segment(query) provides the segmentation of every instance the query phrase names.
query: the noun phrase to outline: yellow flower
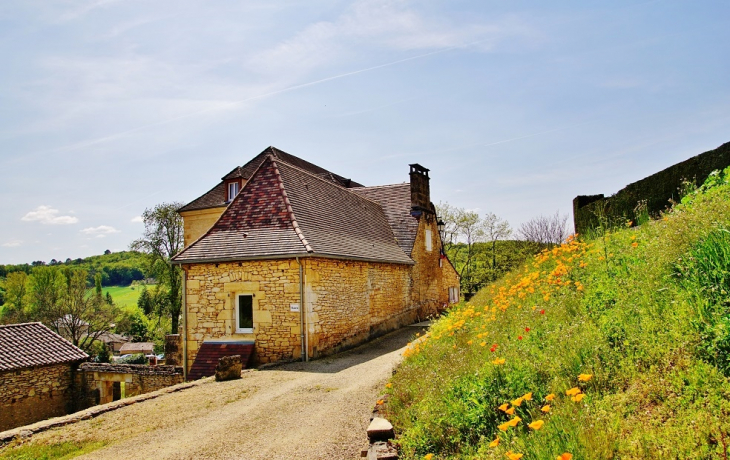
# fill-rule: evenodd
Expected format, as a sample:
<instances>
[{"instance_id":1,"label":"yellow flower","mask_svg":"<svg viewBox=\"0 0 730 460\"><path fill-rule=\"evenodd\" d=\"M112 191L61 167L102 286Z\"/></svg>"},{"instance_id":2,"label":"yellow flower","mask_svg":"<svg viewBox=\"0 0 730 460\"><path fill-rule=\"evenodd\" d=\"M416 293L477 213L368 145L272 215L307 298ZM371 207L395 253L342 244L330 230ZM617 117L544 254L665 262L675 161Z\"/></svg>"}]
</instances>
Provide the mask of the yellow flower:
<instances>
[{"instance_id":1,"label":"yellow flower","mask_svg":"<svg viewBox=\"0 0 730 460\"><path fill-rule=\"evenodd\" d=\"M574 400L572 401L579 402L584 398L585 394L581 393L579 394L577 394L570 399Z\"/></svg>"},{"instance_id":2,"label":"yellow flower","mask_svg":"<svg viewBox=\"0 0 730 460\"><path fill-rule=\"evenodd\" d=\"M428 454L427 454L422 458L425 460L431 460L433 458L434 454L430 453Z\"/></svg>"},{"instance_id":3,"label":"yellow flower","mask_svg":"<svg viewBox=\"0 0 730 460\"><path fill-rule=\"evenodd\" d=\"M568 390L566 390L566 395L570 396L574 396L580 393L581 392L580 388L576 387L575 387Z\"/></svg>"},{"instance_id":4,"label":"yellow flower","mask_svg":"<svg viewBox=\"0 0 730 460\"><path fill-rule=\"evenodd\" d=\"M507 456L509 460L520 460L523 456L523 454L519 453L513 453L512 451L508 451L505 455Z\"/></svg>"},{"instance_id":5,"label":"yellow flower","mask_svg":"<svg viewBox=\"0 0 730 460\"><path fill-rule=\"evenodd\" d=\"M579 374L578 379L579 381L586 382L592 379L592 374Z\"/></svg>"},{"instance_id":6,"label":"yellow flower","mask_svg":"<svg viewBox=\"0 0 730 460\"><path fill-rule=\"evenodd\" d=\"M491 362L493 363L491 364L499 365L501 365L505 364L505 359L503 358L497 358Z\"/></svg>"},{"instance_id":7,"label":"yellow flower","mask_svg":"<svg viewBox=\"0 0 730 460\"><path fill-rule=\"evenodd\" d=\"M523 398L521 397L511 401L511 403L512 405L517 407L521 406L522 402L523 402Z\"/></svg>"},{"instance_id":8,"label":"yellow flower","mask_svg":"<svg viewBox=\"0 0 730 460\"><path fill-rule=\"evenodd\" d=\"M532 392L529 392L522 396L522 399L525 400L529 401L532 400Z\"/></svg>"},{"instance_id":9,"label":"yellow flower","mask_svg":"<svg viewBox=\"0 0 730 460\"><path fill-rule=\"evenodd\" d=\"M505 423L498 425L498 428L502 431L506 432L511 425L510 426L509 422L505 422Z\"/></svg>"},{"instance_id":10,"label":"yellow flower","mask_svg":"<svg viewBox=\"0 0 730 460\"><path fill-rule=\"evenodd\" d=\"M507 422L505 423L508 425L512 427L516 427L518 423L522 420L519 416L515 416L515 417Z\"/></svg>"},{"instance_id":11,"label":"yellow flower","mask_svg":"<svg viewBox=\"0 0 730 460\"><path fill-rule=\"evenodd\" d=\"M634 242L630 245L635 248L638 247L639 243L638 245L638 242Z\"/></svg>"},{"instance_id":12,"label":"yellow flower","mask_svg":"<svg viewBox=\"0 0 730 460\"><path fill-rule=\"evenodd\" d=\"M392 386L392 383L388 383L384 386L387 388L392 388L393 384Z\"/></svg>"},{"instance_id":13,"label":"yellow flower","mask_svg":"<svg viewBox=\"0 0 730 460\"><path fill-rule=\"evenodd\" d=\"M515 413L515 409L516 408L512 407L508 409L504 412L507 413L509 415L513 415Z\"/></svg>"},{"instance_id":14,"label":"yellow flower","mask_svg":"<svg viewBox=\"0 0 730 460\"><path fill-rule=\"evenodd\" d=\"M489 447L492 448L497 447L500 441L500 439L498 437L493 440L493 441L489 443Z\"/></svg>"},{"instance_id":15,"label":"yellow flower","mask_svg":"<svg viewBox=\"0 0 730 460\"><path fill-rule=\"evenodd\" d=\"M558 456L556 460L571 460L573 456L572 455L572 454L566 452Z\"/></svg>"},{"instance_id":16,"label":"yellow flower","mask_svg":"<svg viewBox=\"0 0 730 460\"><path fill-rule=\"evenodd\" d=\"M553 393L550 394L545 397L546 402L547 401L551 401L554 400L555 396L555 394L551 394Z\"/></svg>"},{"instance_id":17,"label":"yellow flower","mask_svg":"<svg viewBox=\"0 0 730 460\"><path fill-rule=\"evenodd\" d=\"M538 420L528 424L528 428L529 427L534 430L538 430L543 426L544 422L543 420Z\"/></svg>"},{"instance_id":18,"label":"yellow flower","mask_svg":"<svg viewBox=\"0 0 730 460\"><path fill-rule=\"evenodd\" d=\"M473 340L470 340L466 343L469 345L473 344Z\"/></svg>"},{"instance_id":19,"label":"yellow flower","mask_svg":"<svg viewBox=\"0 0 730 460\"><path fill-rule=\"evenodd\" d=\"M542 412L544 413L548 413L550 411L551 407L550 405L544 405L541 409Z\"/></svg>"},{"instance_id":20,"label":"yellow flower","mask_svg":"<svg viewBox=\"0 0 730 460\"><path fill-rule=\"evenodd\" d=\"M509 405L508 403L504 403L498 407L498 409L504 412L508 411Z\"/></svg>"},{"instance_id":21,"label":"yellow flower","mask_svg":"<svg viewBox=\"0 0 730 460\"><path fill-rule=\"evenodd\" d=\"M381 405L384 404L384 400L380 399L382 400L378 400L376 403L377 405Z\"/></svg>"}]
</instances>

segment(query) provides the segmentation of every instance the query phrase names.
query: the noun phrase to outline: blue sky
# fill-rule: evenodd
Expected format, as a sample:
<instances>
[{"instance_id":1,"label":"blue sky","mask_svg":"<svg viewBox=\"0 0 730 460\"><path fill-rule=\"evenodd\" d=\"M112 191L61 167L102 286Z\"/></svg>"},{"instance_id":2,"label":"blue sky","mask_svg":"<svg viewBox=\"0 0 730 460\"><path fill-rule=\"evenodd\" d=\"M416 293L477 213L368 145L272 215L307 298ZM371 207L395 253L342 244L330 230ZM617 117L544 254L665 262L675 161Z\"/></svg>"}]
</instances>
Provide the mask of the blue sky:
<instances>
[{"instance_id":1,"label":"blue sky","mask_svg":"<svg viewBox=\"0 0 730 460\"><path fill-rule=\"evenodd\" d=\"M125 249L143 230L138 215L159 202L190 201L208 190L225 174L271 145L370 186L408 181L408 164L417 162L431 169L432 200L501 216L514 227L539 214L570 213L572 198L579 194L610 193L663 168L730 141L730 4L726 1L430 1L365 0L257 1L26 0L0 2L0 264L72 258Z\"/></svg>"}]
</instances>

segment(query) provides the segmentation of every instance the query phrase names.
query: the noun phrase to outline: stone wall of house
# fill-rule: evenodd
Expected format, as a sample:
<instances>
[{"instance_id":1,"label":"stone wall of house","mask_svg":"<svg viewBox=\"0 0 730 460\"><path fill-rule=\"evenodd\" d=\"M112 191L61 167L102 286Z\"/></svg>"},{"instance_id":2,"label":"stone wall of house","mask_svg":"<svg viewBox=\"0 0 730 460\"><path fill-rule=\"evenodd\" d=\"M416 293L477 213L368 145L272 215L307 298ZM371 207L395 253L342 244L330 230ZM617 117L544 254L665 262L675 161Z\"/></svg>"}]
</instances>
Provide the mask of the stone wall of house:
<instances>
[{"instance_id":1,"label":"stone wall of house","mask_svg":"<svg viewBox=\"0 0 730 460\"><path fill-rule=\"evenodd\" d=\"M256 341L255 359L259 362L269 362L286 359L300 358L300 317L298 312L292 312L290 306L299 303L299 264L293 259L211 264L197 264L186 267L187 341L188 370L194 361L199 345L205 340L224 338ZM254 334L237 333L234 319L236 297L241 294L253 295L253 306Z\"/></svg>"},{"instance_id":2,"label":"stone wall of house","mask_svg":"<svg viewBox=\"0 0 730 460\"><path fill-rule=\"evenodd\" d=\"M309 353L312 358L328 354L360 343L368 339L413 322L419 313L410 301L408 294L410 289L410 265L362 262L357 261L316 258L305 260L306 273L305 278L305 303L308 314L308 337Z\"/></svg>"},{"instance_id":3,"label":"stone wall of house","mask_svg":"<svg viewBox=\"0 0 730 460\"><path fill-rule=\"evenodd\" d=\"M73 372L72 365L67 363L0 372L0 431L67 414L72 406L73 394Z\"/></svg>"},{"instance_id":4,"label":"stone wall of house","mask_svg":"<svg viewBox=\"0 0 730 460\"><path fill-rule=\"evenodd\" d=\"M182 212L184 232L184 244L186 248L188 246L209 230L218 219L226 208L224 207L219 207L207 209Z\"/></svg>"},{"instance_id":5,"label":"stone wall of house","mask_svg":"<svg viewBox=\"0 0 730 460\"><path fill-rule=\"evenodd\" d=\"M292 311L291 305L300 303L299 282L299 265L295 259L193 265L186 267L186 301L188 310L187 341L188 366L192 366L199 347L205 339L234 339L255 341L254 363L264 363L301 358L300 312ZM321 356L356 344L426 316L409 298L411 265L405 265L319 258L303 258L302 262L304 274L304 298L308 336L308 353L310 357ZM253 295L254 332L250 334L237 333L235 329L235 302L238 294Z\"/></svg>"},{"instance_id":6,"label":"stone wall of house","mask_svg":"<svg viewBox=\"0 0 730 460\"><path fill-rule=\"evenodd\" d=\"M449 302L449 287L459 287L459 276L449 261L441 253L441 245L435 215L425 214L420 217L419 225L411 256L417 262L412 269L413 288L411 292L412 302L417 305L421 311L425 312L425 316L438 314L445 309ZM431 250L427 251L425 231L431 230Z\"/></svg>"},{"instance_id":7,"label":"stone wall of house","mask_svg":"<svg viewBox=\"0 0 730 460\"><path fill-rule=\"evenodd\" d=\"M154 366L125 364L83 363L77 373L77 409L89 407L114 401L113 388L115 382L124 383L124 397L130 397L151 392L183 382L183 374L182 367L165 365L161 366Z\"/></svg>"}]
</instances>

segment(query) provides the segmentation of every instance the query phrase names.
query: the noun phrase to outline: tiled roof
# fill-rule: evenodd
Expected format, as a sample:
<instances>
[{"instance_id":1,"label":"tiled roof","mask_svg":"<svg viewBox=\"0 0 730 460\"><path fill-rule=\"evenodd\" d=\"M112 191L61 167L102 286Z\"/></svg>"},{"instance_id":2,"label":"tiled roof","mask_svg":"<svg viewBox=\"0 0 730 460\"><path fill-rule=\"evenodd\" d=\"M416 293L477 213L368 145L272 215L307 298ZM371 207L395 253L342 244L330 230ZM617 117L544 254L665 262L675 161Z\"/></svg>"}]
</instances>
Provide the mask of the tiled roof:
<instances>
[{"instance_id":1,"label":"tiled roof","mask_svg":"<svg viewBox=\"0 0 730 460\"><path fill-rule=\"evenodd\" d=\"M409 264L414 263L398 244L383 209L375 202L352 193L347 189L299 168L269 156L209 231L172 259L180 263L265 258L300 255L316 255Z\"/></svg>"},{"instance_id":2,"label":"tiled roof","mask_svg":"<svg viewBox=\"0 0 730 460\"><path fill-rule=\"evenodd\" d=\"M355 188L351 190L351 192L376 202L381 205L397 240L398 244L405 253L410 255L412 251L415 240L418 227L418 222L417 218L411 215L411 191L410 184L406 183L400 184Z\"/></svg>"},{"instance_id":3,"label":"tiled roof","mask_svg":"<svg viewBox=\"0 0 730 460\"><path fill-rule=\"evenodd\" d=\"M89 356L70 342L40 323L30 323L14 324L0 326L0 371L9 370L86 360Z\"/></svg>"},{"instance_id":4,"label":"tiled roof","mask_svg":"<svg viewBox=\"0 0 730 460\"><path fill-rule=\"evenodd\" d=\"M125 354L152 353L154 348L154 343L150 342L140 342L134 343L130 342L124 344L120 347L119 354Z\"/></svg>"},{"instance_id":5,"label":"tiled roof","mask_svg":"<svg viewBox=\"0 0 730 460\"><path fill-rule=\"evenodd\" d=\"M269 155L276 160L280 160L316 175L326 180L347 188L356 187L362 187L362 185L356 182L331 172L297 157L270 146L243 166L234 168L232 171L223 177L221 182L208 192L179 209L180 212L205 209L226 206L226 198L225 181L231 179L242 178L248 180L260 166Z\"/></svg>"}]
</instances>

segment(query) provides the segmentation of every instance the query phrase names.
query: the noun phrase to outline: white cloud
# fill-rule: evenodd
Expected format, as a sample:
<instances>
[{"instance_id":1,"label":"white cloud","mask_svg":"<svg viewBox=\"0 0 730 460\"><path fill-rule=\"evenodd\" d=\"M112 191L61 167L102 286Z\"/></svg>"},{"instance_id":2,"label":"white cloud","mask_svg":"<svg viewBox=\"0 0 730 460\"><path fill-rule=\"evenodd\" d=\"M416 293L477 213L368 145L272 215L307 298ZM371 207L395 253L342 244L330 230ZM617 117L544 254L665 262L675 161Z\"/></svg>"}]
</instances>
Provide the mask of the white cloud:
<instances>
[{"instance_id":1,"label":"white cloud","mask_svg":"<svg viewBox=\"0 0 730 460\"><path fill-rule=\"evenodd\" d=\"M31 222L39 222L46 225L59 225L74 224L78 222L78 218L71 216L59 216L58 214L60 211L49 206L42 205L37 207L35 211L31 211L21 218L22 221Z\"/></svg>"},{"instance_id":2,"label":"white cloud","mask_svg":"<svg viewBox=\"0 0 730 460\"><path fill-rule=\"evenodd\" d=\"M103 238L108 235L115 233L119 233L120 231L110 226L104 225L96 227L91 227L83 229L80 232L86 235L91 236L98 238Z\"/></svg>"},{"instance_id":3,"label":"white cloud","mask_svg":"<svg viewBox=\"0 0 730 460\"><path fill-rule=\"evenodd\" d=\"M136 216L130 220L134 223L139 223L143 222L143 220L142 216Z\"/></svg>"},{"instance_id":4,"label":"white cloud","mask_svg":"<svg viewBox=\"0 0 730 460\"><path fill-rule=\"evenodd\" d=\"M11 240L1 245L4 247L18 247L22 245L23 242L24 241L15 239L16 240Z\"/></svg>"}]
</instances>

